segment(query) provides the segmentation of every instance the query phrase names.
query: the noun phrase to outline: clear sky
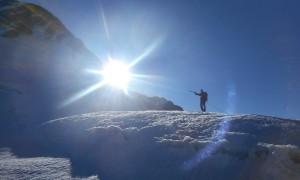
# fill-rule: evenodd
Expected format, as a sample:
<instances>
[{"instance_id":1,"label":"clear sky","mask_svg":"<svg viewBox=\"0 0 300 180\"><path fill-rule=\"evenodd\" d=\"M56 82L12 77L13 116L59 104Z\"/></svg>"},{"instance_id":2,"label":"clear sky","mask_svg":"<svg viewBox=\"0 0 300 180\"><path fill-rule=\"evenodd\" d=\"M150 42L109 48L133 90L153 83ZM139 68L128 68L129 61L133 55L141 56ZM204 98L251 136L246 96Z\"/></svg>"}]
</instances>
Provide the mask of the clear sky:
<instances>
[{"instance_id":1,"label":"clear sky","mask_svg":"<svg viewBox=\"0 0 300 180\"><path fill-rule=\"evenodd\" d=\"M188 111L199 111L199 97L192 95L188 90L198 91L202 88L209 93L207 107L208 111L221 112L258 114L300 119L300 12L300 0L253 0L249 1L237 0L228 1L216 0L150 0L85 0L25 0L42 6L59 18L72 33L83 41L85 45L104 62L109 56L115 59L123 60L129 63L138 60L131 70L132 73L149 75L147 77L134 80L129 84L129 90L136 91L149 96L160 96L172 101Z\"/></svg>"}]
</instances>

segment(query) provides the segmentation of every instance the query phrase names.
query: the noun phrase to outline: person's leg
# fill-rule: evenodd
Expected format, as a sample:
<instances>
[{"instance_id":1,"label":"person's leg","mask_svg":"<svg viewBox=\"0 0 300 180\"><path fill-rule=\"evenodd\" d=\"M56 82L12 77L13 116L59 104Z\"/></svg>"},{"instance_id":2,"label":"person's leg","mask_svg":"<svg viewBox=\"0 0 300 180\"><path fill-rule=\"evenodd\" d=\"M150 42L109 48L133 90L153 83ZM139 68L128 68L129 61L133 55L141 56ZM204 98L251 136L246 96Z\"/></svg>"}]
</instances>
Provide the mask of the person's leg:
<instances>
[{"instance_id":1,"label":"person's leg","mask_svg":"<svg viewBox=\"0 0 300 180\"><path fill-rule=\"evenodd\" d=\"M200 105L202 113L203 112L205 112L204 107L204 103L201 101Z\"/></svg>"},{"instance_id":2,"label":"person's leg","mask_svg":"<svg viewBox=\"0 0 300 180\"><path fill-rule=\"evenodd\" d=\"M206 112L206 105L207 104L203 103L203 112Z\"/></svg>"}]
</instances>

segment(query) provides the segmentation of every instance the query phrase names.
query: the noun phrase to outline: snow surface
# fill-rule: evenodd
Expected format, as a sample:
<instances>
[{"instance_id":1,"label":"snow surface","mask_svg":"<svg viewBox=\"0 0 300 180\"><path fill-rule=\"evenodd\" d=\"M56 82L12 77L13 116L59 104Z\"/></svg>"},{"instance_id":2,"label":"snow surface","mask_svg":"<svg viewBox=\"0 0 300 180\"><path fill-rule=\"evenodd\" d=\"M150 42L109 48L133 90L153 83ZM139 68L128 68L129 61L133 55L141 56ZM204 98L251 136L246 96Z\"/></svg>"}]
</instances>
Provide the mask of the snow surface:
<instances>
[{"instance_id":1,"label":"snow surface","mask_svg":"<svg viewBox=\"0 0 300 180\"><path fill-rule=\"evenodd\" d=\"M19 158L13 155L8 148L0 149L0 179L6 180L13 179L70 179L72 178L70 174L71 170L71 165L69 160L64 158L51 158L47 157L25 158ZM92 176L85 179L98 179L98 176Z\"/></svg>"},{"instance_id":2,"label":"snow surface","mask_svg":"<svg viewBox=\"0 0 300 180\"><path fill-rule=\"evenodd\" d=\"M2 149L0 155L0 177L45 177L49 179L60 176L67 179L75 177L79 178L86 177L104 179L300 179L300 152L299 145L300 121L253 115L230 115L214 113L207 113L164 111L138 111L116 112L101 112L78 115L49 121L37 127L25 130L22 134L5 145L12 150Z\"/></svg>"}]
</instances>

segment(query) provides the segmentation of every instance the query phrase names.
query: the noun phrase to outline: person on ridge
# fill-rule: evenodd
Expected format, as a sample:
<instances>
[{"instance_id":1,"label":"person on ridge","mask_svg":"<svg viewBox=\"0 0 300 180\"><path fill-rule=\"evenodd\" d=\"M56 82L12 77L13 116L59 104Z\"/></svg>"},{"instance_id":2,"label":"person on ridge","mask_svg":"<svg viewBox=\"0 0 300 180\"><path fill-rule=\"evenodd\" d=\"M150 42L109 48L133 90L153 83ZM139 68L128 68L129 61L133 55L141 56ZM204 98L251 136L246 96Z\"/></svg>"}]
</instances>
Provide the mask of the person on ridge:
<instances>
[{"instance_id":1,"label":"person on ridge","mask_svg":"<svg viewBox=\"0 0 300 180\"><path fill-rule=\"evenodd\" d=\"M200 92L201 93L194 92L194 94L200 96L200 107L202 111L202 112L206 112L206 107L205 103L207 102L208 97L208 93L204 91L203 90L202 88Z\"/></svg>"}]
</instances>

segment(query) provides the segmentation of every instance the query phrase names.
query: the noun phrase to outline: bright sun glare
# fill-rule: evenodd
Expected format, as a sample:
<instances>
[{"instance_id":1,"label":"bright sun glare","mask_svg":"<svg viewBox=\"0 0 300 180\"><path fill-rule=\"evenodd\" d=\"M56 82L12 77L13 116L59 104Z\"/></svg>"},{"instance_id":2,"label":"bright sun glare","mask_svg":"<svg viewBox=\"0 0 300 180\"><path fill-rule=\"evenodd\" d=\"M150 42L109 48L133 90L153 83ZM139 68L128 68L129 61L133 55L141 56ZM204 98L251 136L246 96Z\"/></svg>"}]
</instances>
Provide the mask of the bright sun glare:
<instances>
[{"instance_id":1,"label":"bright sun glare","mask_svg":"<svg viewBox=\"0 0 300 180\"><path fill-rule=\"evenodd\" d=\"M163 42L165 38L164 37L160 37L155 41L148 46L138 57L133 60L128 64L125 64L124 62L111 59L109 55L109 59L107 62L101 70L94 70L88 69L85 71L92 73L99 74L97 75L101 74L102 78L101 79L103 80L75 94L62 103L61 107L67 106L68 105L74 102L92 92L108 84L110 85L121 89L127 94L128 84L130 80L134 77L134 79L139 78L151 77L152 76L133 74L130 72L130 68L134 66L146 57L151 53L153 52L153 50Z\"/></svg>"},{"instance_id":2,"label":"bright sun glare","mask_svg":"<svg viewBox=\"0 0 300 180\"><path fill-rule=\"evenodd\" d=\"M104 67L102 71L102 74L104 78L105 82L115 87L122 88L125 92L127 89L127 85L131 78L131 74L129 70L129 66L124 63L120 61L118 61L110 60Z\"/></svg>"}]
</instances>

